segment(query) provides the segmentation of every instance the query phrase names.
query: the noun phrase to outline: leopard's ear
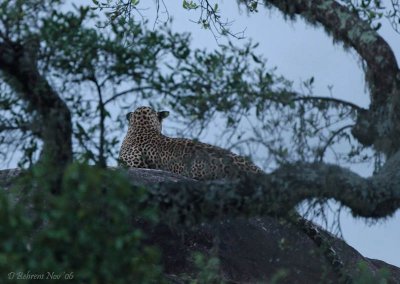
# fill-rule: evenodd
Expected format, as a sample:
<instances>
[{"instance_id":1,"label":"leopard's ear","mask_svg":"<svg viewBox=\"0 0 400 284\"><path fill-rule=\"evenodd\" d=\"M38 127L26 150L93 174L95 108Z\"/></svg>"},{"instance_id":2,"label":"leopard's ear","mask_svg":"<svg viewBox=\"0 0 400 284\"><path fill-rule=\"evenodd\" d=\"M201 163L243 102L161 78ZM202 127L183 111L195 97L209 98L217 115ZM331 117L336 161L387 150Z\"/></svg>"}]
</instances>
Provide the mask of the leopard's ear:
<instances>
[{"instance_id":1,"label":"leopard's ear","mask_svg":"<svg viewBox=\"0 0 400 284\"><path fill-rule=\"evenodd\" d=\"M129 122L130 120L130 115L133 113L131 112L130 112L126 114L126 118Z\"/></svg>"},{"instance_id":2,"label":"leopard's ear","mask_svg":"<svg viewBox=\"0 0 400 284\"><path fill-rule=\"evenodd\" d=\"M165 118L169 116L169 112L167 111L161 111L159 112L158 113L158 117L159 121L161 121Z\"/></svg>"}]
</instances>

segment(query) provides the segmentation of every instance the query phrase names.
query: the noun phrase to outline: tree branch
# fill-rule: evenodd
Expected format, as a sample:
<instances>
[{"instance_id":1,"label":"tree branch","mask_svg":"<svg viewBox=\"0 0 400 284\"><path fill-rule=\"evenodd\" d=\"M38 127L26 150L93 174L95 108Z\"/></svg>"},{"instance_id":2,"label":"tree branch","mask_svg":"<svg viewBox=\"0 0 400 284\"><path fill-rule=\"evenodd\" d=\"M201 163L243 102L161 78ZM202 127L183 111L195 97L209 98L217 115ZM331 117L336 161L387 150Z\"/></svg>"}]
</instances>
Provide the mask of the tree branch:
<instances>
[{"instance_id":1,"label":"tree branch","mask_svg":"<svg viewBox=\"0 0 400 284\"><path fill-rule=\"evenodd\" d=\"M320 24L324 27L327 33L332 36L335 41L342 42L345 46L354 48L366 63L366 80L369 86L371 95L370 115L363 115L358 119L356 129L353 134L363 145L374 145L376 149L382 151L389 157L400 149L400 123L400 72L393 51L384 39L368 23L334 0L264 0L267 5L277 7L281 12L290 17L299 15L313 25ZM364 124L370 124L369 128L365 129ZM250 0L241 0L246 4Z\"/></svg>"},{"instance_id":2,"label":"tree branch","mask_svg":"<svg viewBox=\"0 0 400 284\"><path fill-rule=\"evenodd\" d=\"M272 173L256 176L247 176L240 180L221 180L202 182L180 176L172 173L159 170L132 168L126 170L134 186L145 186L148 190L149 194L148 198L143 200L143 206L158 206L166 219L170 217L184 224L193 224L222 218L269 215L275 215L286 216L298 203L311 198L334 199L352 210L353 215L362 217L381 218L392 215L400 206L400 151L388 161L379 173L372 177L364 178L347 169L334 165L322 163L299 163L282 166ZM11 178L21 175L21 169L0 171L0 186L7 188L12 182Z\"/></svg>"},{"instance_id":3,"label":"tree branch","mask_svg":"<svg viewBox=\"0 0 400 284\"><path fill-rule=\"evenodd\" d=\"M334 138L345 130L352 127L354 125L346 125L333 132L327 142L325 143L324 147L320 150L319 157L319 161L322 162L326 151L329 146L330 146L333 141Z\"/></svg>"},{"instance_id":4,"label":"tree branch","mask_svg":"<svg viewBox=\"0 0 400 284\"><path fill-rule=\"evenodd\" d=\"M129 89L122 91L114 95L108 99L104 101L104 105L106 105L111 102L115 101L116 99L129 93L133 93L135 92L144 90L149 89L154 89L153 87L149 86L145 86L141 87L133 87Z\"/></svg>"},{"instance_id":5,"label":"tree branch","mask_svg":"<svg viewBox=\"0 0 400 284\"><path fill-rule=\"evenodd\" d=\"M321 101L330 102L341 105L350 107L353 109L358 111L363 110L363 108L353 103L343 100L335 98L330 97L312 96L300 96L294 98L293 101Z\"/></svg>"},{"instance_id":6,"label":"tree branch","mask_svg":"<svg viewBox=\"0 0 400 284\"><path fill-rule=\"evenodd\" d=\"M34 114L35 120L32 124L32 129L33 133L38 133L39 138L43 140L43 146L41 158L49 161L54 165L64 166L72 160L72 149L71 136L72 132L71 115L69 110L65 103L51 87L45 77L41 75L37 67L36 59L37 45L35 41L31 42L27 41L25 44L19 43L0 43L0 68L9 84L20 97L28 103L29 107Z\"/></svg>"},{"instance_id":7,"label":"tree branch","mask_svg":"<svg viewBox=\"0 0 400 284\"><path fill-rule=\"evenodd\" d=\"M400 206L400 151L387 162L379 174L369 178L363 178L349 170L333 165L321 163L300 163L283 166L272 173L256 177L252 176L236 181L230 181L222 180L218 181L202 182L187 181L183 182L165 182L158 185L148 187L151 195L145 206L149 203L159 206L163 212L180 216L183 223L194 223L217 218L221 216L228 217L263 215L285 215L303 200L311 198L332 198L351 209L352 213L357 216L379 218L391 216ZM140 179L136 180L140 183Z\"/></svg>"},{"instance_id":8,"label":"tree branch","mask_svg":"<svg viewBox=\"0 0 400 284\"><path fill-rule=\"evenodd\" d=\"M98 160L99 166L104 168L106 167L105 146L106 139L105 134L105 126L106 112L105 105L101 88L101 86L98 82L94 74L90 79L94 84L95 85L98 97L99 119L99 126L100 130L99 137L99 158Z\"/></svg>"}]
</instances>

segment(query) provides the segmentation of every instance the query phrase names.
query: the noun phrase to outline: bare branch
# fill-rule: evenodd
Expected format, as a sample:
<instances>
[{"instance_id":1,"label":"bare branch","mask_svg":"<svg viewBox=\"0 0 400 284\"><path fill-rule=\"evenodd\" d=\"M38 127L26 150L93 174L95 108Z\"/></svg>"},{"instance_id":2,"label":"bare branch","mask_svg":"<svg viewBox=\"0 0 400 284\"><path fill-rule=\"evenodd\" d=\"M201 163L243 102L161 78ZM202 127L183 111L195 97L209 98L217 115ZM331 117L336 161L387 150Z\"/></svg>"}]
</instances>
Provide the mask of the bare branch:
<instances>
[{"instance_id":1,"label":"bare branch","mask_svg":"<svg viewBox=\"0 0 400 284\"><path fill-rule=\"evenodd\" d=\"M321 163L323 160L323 158L327 149L331 144L332 143L334 138L342 132L347 129L353 127L353 125L345 125L332 133L332 134L321 150L319 154L319 159Z\"/></svg>"},{"instance_id":2,"label":"bare branch","mask_svg":"<svg viewBox=\"0 0 400 284\"><path fill-rule=\"evenodd\" d=\"M105 124L106 114L105 103L103 97L101 86L95 76L94 74L90 79L94 84L95 85L98 97L99 120L99 126L100 130L99 137L99 155L98 159L100 168L101 167L106 167L105 146Z\"/></svg>"},{"instance_id":3,"label":"bare branch","mask_svg":"<svg viewBox=\"0 0 400 284\"><path fill-rule=\"evenodd\" d=\"M293 99L293 101L323 101L335 103L341 105L348 106L354 109L355 110L360 110L364 109L360 107L353 103L343 100L335 98L328 97L314 96L301 96Z\"/></svg>"},{"instance_id":4,"label":"bare branch","mask_svg":"<svg viewBox=\"0 0 400 284\"><path fill-rule=\"evenodd\" d=\"M139 87L134 87L120 92L114 95L108 99L104 101L104 105L106 105L111 102L115 101L116 99L129 93L133 93L137 91L142 91L148 89L154 89L154 87L148 86L141 86Z\"/></svg>"}]
</instances>

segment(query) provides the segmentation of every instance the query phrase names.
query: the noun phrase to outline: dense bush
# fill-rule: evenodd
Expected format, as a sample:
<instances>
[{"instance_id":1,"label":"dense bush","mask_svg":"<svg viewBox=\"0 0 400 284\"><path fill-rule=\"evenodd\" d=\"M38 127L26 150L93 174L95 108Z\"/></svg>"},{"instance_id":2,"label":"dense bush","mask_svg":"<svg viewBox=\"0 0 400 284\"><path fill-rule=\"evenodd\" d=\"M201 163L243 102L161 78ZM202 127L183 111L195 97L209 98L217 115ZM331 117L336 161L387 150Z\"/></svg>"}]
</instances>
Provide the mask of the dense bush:
<instances>
[{"instance_id":1,"label":"dense bush","mask_svg":"<svg viewBox=\"0 0 400 284\"><path fill-rule=\"evenodd\" d=\"M125 177L118 173L76 164L69 167L64 176L61 194L55 195L50 194L42 177L40 168L35 168L9 192L0 191L0 265L1 279L9 279L11 283L15 281L19 283L32 283L34 278L58 280L57 284L64 282L71 283L146 283L160 281L161 269L159 265L159 253L155 248L143 245L144 235L140 229L134 228L132 219L138 216L150 220L156 219L156 211L152 209L142 209L139 202L145 198L145 191L140 188L133 189Z\"/></svg>"}]
</instances>

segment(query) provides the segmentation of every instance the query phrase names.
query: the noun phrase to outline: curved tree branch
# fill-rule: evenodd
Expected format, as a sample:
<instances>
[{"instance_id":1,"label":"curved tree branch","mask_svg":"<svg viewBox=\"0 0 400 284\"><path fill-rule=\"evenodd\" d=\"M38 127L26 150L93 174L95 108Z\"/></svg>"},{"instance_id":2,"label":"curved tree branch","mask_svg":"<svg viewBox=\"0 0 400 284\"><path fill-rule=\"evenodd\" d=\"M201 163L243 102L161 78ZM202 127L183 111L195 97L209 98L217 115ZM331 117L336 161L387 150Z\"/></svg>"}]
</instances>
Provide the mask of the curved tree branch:
<instances>
[{"instance_id":1,"label":"curved tree branch","mask_svg":"<svg viewBox=\"0 0 400 284\"><path fill-rule=\"evenodd\" d=\"M145 186L149 192L148 198L143 200L143 206L158 206L166 219L170 216L184 224L192 224L221 218L268 215L278 215L285 216L299 203L310 198L334 199L352 210L353 215L363 217L380 218L390 216L400 207L400 151L389 160L378 174L368 178L364 178L347 169L334 165L322 163L300 163L284 165L272 173L255 176L248 176L238 180L221 180L202 182L160 170L133 168L126 170L134 186ZM0 171L0 186L7 188L12 184L14 178L20 175L22 171L18 169Z\"/></svg>"},{"instance_id":2,"label":"curved tree branch","mask_svg":"<svg viewBox=\"0 0 400 284\"><path fill-rule=\"evenodd\" d=\"M366 64L366 78L371 92L371 103L368 115L364 114L360 116L352 134L364 145L374 145L376 149L382 151L389 157L400 149L400 123L400 72L393 51L384 39L368 23L334 0L264 0L267 5L277 7L281 12L290 17L300 16L313 25L319 24L323 26L327 33L332 36L334 40L342 43L346 46L354 48ZM246 5L251 1L242 0ZM370 126L365 129L365 125Z\"/></svg>"},{"instance_id":3,"label":"curved tree branch","mask_svg":"<svg viewBox=\"0 0 400 284\"><path fill-rule=\"evenodd\" d=\"M160 207L163 212L180 216L183 223L194 223L217 218L221 216L228 217L260 215L266 214L271 215L285 215L303 200L310 198L332 198L351 209L354 215L364 217L380 218L392 215L400 206L400 151L387 162L379 174L369 178L364 178L348 170L338 166L321 163L300 163L283 166L272 173L256 177L252 176L238 181L228 181L224 180L205 182L186 181L182 182L164 182L156 186L149 186L150 198L145 205L153 204ZM134 172L139 169L130 169ZM140 179L136 180L140 184Z\"/></svg>"}]
</instances>

